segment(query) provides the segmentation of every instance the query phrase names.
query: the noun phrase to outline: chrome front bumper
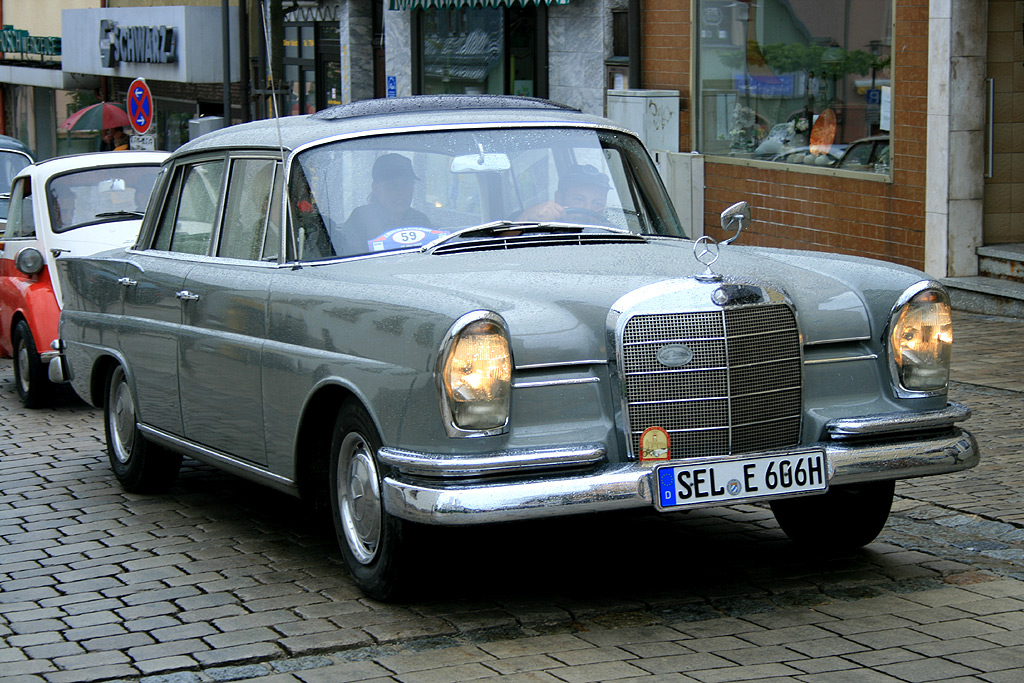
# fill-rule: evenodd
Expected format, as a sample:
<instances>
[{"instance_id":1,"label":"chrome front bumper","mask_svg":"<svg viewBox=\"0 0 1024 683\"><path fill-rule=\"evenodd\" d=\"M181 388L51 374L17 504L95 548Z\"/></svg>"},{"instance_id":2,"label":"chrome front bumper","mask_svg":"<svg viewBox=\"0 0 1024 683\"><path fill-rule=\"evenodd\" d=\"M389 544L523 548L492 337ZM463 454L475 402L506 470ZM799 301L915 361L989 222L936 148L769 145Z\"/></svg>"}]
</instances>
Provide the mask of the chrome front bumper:
<instances>
[{"instance_id":1,"label":"chrome front bumper","mask_svg":"<svg viewBox=\"0 0 1024 683\"><path fill-rule=\"evenodd\" d=\"M496 472L503 457L471 458L463 471L449 469L460 459L384 448L378 453L382 462L392 468L392 474L384 478L382 495L388 512L405 520L438 525L459 525L533 519L565 515L653 506L651 466L637 463L595 464L604 460L603 447L598 445L537 452L541 457L530 459L528 450L507 454L516 459L519 479L482 480L479 475ZM979 462L979 449L973 434L954 426L940 434L885 439L879 432L877 420L857 420L857 425L871 424L860 434L874 438L853 439L835 440L802 446L823 448L833 473L830 486L872 481L899 479L955 472L972 468ZM574 463L589 467L585 474L528 473L531 466L541 470ZM956 408L956 419L964 419L969 413ZM906 430L908 424L901 420L896 433ZM448 478L423 476L432 471ZM845 429L854 426L844 420Z\"/></svg>"}]
</instances>

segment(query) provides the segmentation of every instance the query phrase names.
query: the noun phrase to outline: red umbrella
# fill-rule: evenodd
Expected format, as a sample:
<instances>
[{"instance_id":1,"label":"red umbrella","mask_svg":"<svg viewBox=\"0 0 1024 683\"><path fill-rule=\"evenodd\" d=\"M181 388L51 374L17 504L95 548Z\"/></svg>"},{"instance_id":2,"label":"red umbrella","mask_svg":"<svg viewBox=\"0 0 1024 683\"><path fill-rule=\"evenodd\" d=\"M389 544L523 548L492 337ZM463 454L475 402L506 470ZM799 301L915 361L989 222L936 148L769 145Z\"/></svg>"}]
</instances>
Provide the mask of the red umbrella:
<instances>
[{"instance_id":1,"label":"red umbrella","mask_svg":"<svg viewBox=\"0 0 1024 683\"><path fill-rule=\"evenodd\" d=\"M101 102L84 108L74 113L57 128L60 130L73 131L71 130L82 131L99 130L122 127L131 125L131 121L123 106L105 102Z\"/></svg>"}]
</instances>

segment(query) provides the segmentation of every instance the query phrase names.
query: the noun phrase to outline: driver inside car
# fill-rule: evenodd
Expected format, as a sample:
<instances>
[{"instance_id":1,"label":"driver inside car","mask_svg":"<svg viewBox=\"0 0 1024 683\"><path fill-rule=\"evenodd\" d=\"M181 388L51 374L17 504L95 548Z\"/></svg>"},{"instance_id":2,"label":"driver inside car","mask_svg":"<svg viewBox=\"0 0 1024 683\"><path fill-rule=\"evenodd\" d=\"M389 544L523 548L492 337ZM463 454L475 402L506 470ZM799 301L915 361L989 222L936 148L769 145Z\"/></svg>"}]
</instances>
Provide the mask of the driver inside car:
<instances>
[{"instance_id":1,"label":"driver inside car","mask_svg":"<svg viewBox=\"0 0 1024 683\"><path fill-rule=\"evenodd\" d=\"M552 201L541 203L523 210L515 219L521 221L556 222L574 221L591 222L599 219L602 225L606 220L604 216L608 192L611 186L608 176L601 172L594 165L573 165L560 175L558 188Z\"/></svg>"},{"instance_id":2,"label":"driver inside car","mask_svg":"<svg viewBox=\"0 0 1024 683\"><path fill-rule=\"evenodd\" d=\"M367 252L369 241L397 228L411 227L430 228L430 221L425 214L411 207L415 184L419 180L408 157L395 153L389 153L376 158L371 171L372 183L368 203L354 209L340 228L332 241L341 246L337 253L353 254Z\"/></svg>"}]
</instances>

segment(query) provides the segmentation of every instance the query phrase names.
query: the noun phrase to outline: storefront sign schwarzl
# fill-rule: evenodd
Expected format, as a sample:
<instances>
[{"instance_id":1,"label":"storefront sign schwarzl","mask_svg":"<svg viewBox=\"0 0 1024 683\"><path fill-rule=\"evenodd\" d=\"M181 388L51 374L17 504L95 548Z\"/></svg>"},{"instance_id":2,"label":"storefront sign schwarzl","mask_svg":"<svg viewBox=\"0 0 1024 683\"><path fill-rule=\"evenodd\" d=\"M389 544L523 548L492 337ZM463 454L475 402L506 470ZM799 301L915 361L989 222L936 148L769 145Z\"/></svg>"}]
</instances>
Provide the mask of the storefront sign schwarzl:
<instances>
[{"instance_id":1,"label":"storefront sign schwarzl","mask_svg":"<svg viewBox=\"0 0 1024 683\"><path fill-rule=\"evenodd\" d=\"M146 63L171 63L176 61L176 50L177 36L174 28L165 26L122 26L111 20L102 20L100 27L100 40L101 66L111 68L115 67L121 62Z\"/></svg>"}]
</instances>

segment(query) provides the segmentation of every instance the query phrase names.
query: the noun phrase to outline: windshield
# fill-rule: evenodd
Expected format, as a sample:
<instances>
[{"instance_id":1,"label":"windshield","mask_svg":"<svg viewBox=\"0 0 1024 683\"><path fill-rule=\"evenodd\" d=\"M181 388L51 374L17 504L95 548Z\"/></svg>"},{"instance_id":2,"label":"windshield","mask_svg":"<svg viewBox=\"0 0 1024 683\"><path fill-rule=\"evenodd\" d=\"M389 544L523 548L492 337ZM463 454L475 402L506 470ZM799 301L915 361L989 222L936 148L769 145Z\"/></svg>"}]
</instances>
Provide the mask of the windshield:
<instances>
[{"instance_id":1,"label":"windshield","mask_svg":"<svg viewBox=\"0 0 1024 683\"><path fill-rule=\"evenodd\" d=\"M106 166L68 173L51 179L46 189L53 233L60 233L93 224L123 220L140 219L144 213L160 167L152 165Z\"/></svg>"},{"instance_id":2,"label":"windshield","mask_svg":"<svg viewBox=\"0 0 1024 683\"><path fill-rule=\"evenodd\" d=\"M680 237L685 235L646 151L633 137L609 131L588 129L510 128L495 130L463 130L377 136L338 141L311 148L298 154L290 173L289 190L293 230L289 246L291 258L310 260L371 253L420 246L461 230L498 221L519 225L572 225L584 230L615 230Z\"/></svg>"}]
</instances>

